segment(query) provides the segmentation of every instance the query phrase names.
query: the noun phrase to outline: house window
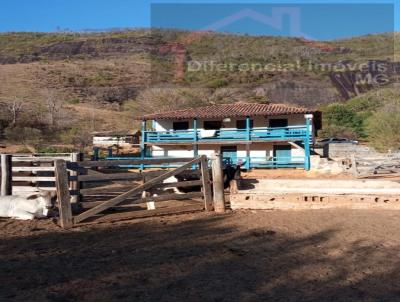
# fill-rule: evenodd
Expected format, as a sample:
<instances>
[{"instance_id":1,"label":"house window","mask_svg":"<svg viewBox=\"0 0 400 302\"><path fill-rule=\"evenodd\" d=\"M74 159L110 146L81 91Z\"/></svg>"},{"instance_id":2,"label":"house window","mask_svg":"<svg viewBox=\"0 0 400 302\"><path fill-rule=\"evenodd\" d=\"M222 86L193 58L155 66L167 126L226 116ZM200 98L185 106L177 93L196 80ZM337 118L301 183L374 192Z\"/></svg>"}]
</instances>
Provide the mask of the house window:
<instances>
[{"instance_id":1,"label":"house window","mask_svg":"<svg viewBox=\"0 0 400 302\"><path fill-rule=\"evenodd\" d=\"M221 129L222 125L221 121L204 121L204 122L203 126L205 130L217 130Z\"/></svg>"},{"instance_id":2,"label":"house window","mask_svg":"<svg viewBox=\"0 0 400 302\"><path fill-rule=\"evenodd\" d=\"M274 128L283 127L287 127L288 125L288 119L270 119L269 122L269 127Z\"/></svg>"},{"instance_id":3,"label":"house window","mask_svg":"<svg viewBox=\"0 0 400 302\"><path fill-rule=\"evenodd\" d=\"M236 128L239 129L246 129L246 120L237 120L236 124ZM253 120L250 120L250 128L253 128Z\"/></svg>"},{"instance_id":4,"label":"house window","mask_svg":"<svg viewBox=\"0 0 400 302\"><path fill-rule=\"evenodd\" d=\"M173 122L173 129L174 131L179 130L188 130L189 128L189 122L187 121L183 121L185 122Z\"/></svg>"}]
</instances>

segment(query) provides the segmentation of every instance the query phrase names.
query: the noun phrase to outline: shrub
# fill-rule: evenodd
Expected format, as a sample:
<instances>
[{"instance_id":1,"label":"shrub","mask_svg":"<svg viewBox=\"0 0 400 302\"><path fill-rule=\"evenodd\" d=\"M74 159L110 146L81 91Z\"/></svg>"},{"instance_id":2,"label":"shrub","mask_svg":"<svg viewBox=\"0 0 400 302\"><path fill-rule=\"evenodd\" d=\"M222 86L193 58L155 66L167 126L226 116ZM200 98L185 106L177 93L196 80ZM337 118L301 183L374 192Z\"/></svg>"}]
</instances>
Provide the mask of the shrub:
<instances>
[{"instance_id":1,"label":"shrub","mask_svg":"<svg viewBox=\"0 0 400 302\"><path fill-rule=\"evenodd\" d=\"M78 147L82 149L92 144L92 136L89 130L85 129L76 128L72 128L60 134L60 138L61 142L67 144L71 144Z\"/></svg>"},{"instance_id":2,"label":"shrub","mask_svg":"<svg viewBox=\"0 0 400 302\"><path fill-rule=\"evenodd\" d=\"M347 132L351 136L357 136L355 138L361 137L365 137L365 126L362 117L357 113L347 107L346 104L339 104L335 103L328 106L326 110L323 114L324 124L323 128L328 130L325 132L334 131L334 128L337 128L336 132L340 133Z\"/></svg>"},{"instance_id":3,"label":"shrub","mask_svg":"<svg viewBox=\"0 0 400 302\"><path fill-rule=\"evenodd\" d=\"M324 128L319 132L319 136L323 138L328 138L332 137L343 138L352 139L350 140L358 139L359 135L357 133L354 129L348 127L336 126L329 125Z\"/></svg>"},{"instance_id":4,"label":"shrub","mask_svg":"<svg viewBox=\"0 0 400 302\"><path fill-rule=\"evenodd\" d=\"M38 154L39 153L48 153L46 154L53 153L71 153L75 151L75 149L70 147L62 146L42 146L37 149Z\"/></svg>"},{"instance_id":5,"label":"shrub","mask_svg":"<svg viewBox=\"0 0 400 302\"><path fill-rule=\"evenodd\" d=\"M68 103L73 105L74 104L79 104L80 102L81 101L77 98L72 98L74 99L70 99L68 102Z\"/></svg>"},{"instance_id":6,"label":"shrub","mask_svg":"<svg viewBox=\"0 0 400 302\"><path fill-rule=\"evenodd\" d=\"M220 88L228 86L228 84L229 84L227 80L223 79L217 79L213 80L209 82L208 81L207 87L212 88Z\"/></svg>"},{"instance_id":7,"label":"shrub","mask_svg":"<svg viewBox=\"0 0 400 302\"><path fill-rule=\"evenodd\" d=\"M387 104L371 117L368 121L367 131L371 145L380 151L387 151L389 150L396 151L400 150L400 131L399 133L400 125L400 101L394 101Z\"/></svg>"},{"instance_id":8,"label":"shrub","mask_svg":"<svg viewBox=\"0 0 400 302\"><path fill-rule=\"evenodd\" d=\"M15 127L7 127L4 132L4 134L7 140L14 142L21 143L27 145L31 145L35 147L35 148L39 146L41 143L43 138L42 131L38 129L34 128L18 126L13 126Z\"/></svg>"}]
</instances>

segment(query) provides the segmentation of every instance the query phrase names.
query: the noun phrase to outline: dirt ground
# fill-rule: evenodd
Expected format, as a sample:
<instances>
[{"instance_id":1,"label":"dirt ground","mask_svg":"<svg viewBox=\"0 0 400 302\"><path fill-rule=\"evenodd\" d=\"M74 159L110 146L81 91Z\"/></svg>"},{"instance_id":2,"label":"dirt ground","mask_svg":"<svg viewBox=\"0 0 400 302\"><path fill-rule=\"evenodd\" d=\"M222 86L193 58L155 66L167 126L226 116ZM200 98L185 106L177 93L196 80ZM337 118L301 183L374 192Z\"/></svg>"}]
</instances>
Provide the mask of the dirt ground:
<instances>
[{"instance_id":1,"label":"dirt ground","mask_svg":"<svg viewBox=\"0 0 400 302\"><path fill-rule=\"evenodd\" d=\"M26 222L0 219L0 301L221 301L400 301L400 252L399 211L369 210L310 210L306 211L239 211L220 215L202 212L113 223L91 224L68 231L61 230L50 220Z\"/></svg>"}]
</instances>

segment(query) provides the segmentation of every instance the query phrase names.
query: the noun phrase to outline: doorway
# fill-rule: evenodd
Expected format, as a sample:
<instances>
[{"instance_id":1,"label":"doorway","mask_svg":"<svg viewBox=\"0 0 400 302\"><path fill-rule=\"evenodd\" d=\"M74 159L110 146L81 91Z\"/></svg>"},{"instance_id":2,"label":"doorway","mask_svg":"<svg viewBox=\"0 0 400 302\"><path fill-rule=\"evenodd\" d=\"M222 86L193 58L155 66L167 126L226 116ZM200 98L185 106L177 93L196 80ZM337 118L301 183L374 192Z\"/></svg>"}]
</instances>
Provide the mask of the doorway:
<instances>
[{"instance_id":1,"label":"doorway","mask_svg":"<svg viewBox=\"0 0 400 302\"><path fill-rule=\"evenodd\" d=\"M291 153L291 149L292 149L290 145L274 145L273 148L273 153L275 166L283 165L287 165L291 163L291 158L292 154Z\"/></svg>"}]
</instances>

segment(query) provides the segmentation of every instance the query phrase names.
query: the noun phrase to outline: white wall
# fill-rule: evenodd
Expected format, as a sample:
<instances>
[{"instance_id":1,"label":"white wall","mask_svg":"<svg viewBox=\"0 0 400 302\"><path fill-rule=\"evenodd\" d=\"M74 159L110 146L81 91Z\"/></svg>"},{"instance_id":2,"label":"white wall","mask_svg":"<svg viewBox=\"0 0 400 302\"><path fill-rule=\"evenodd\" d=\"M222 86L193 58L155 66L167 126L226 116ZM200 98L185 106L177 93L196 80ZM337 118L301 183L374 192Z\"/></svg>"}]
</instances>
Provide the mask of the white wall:
<instances>
[{"instance_id":1,"label":"white wall","mask_svg":"<svg viewBox=\"0 0 400 302\"><path fill-rule=\"evenodd\" d=\"M247 156L247 152L246 148L249 148L250 157L255 159L252 161L256 161L258 157L260 161L273 157L273 145L288 145L284 142L280 143L265 142L267 143L254 143L248 146L241 144L237 145L237 157L242 157L243 158ZM193 145L186 145L184 146L176 145L174 146L161 146L163 147L153 146L152 149L152 155L155 157L184 157L186 158L194 156ZM202 155L211 156L212 154L220 151L221 145L200 144L199 146L198 155ZM291 153L293 157L304 157L304 150L292 146Z\"/></svg>"}]
</instances>

